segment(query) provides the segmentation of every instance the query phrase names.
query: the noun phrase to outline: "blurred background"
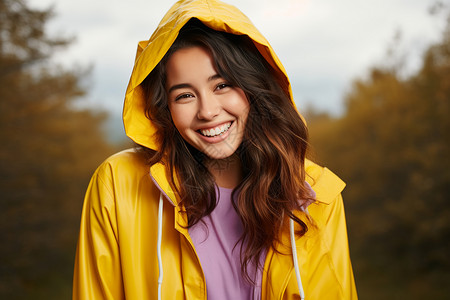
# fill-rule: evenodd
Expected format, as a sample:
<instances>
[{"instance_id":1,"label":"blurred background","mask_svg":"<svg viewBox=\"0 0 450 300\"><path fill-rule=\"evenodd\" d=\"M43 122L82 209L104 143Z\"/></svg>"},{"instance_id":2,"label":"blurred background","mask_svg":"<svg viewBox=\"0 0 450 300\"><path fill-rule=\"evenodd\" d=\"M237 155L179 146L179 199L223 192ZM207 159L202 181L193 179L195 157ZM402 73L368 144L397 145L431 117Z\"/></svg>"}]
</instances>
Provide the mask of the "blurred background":
<instances>
[{"instance_id":1,"label":"blurred background","mask_svg":"<svg viewBox=\"0 0 450 300\"><path fill-rule=\"evenodd\" d=\"M450 1L399 0L393 1L321 0L239 1L228 1L246 13L272 44L290 75L297 105L307 119L311 137L311 158L330 168L348 183L344 195L352 260L360 299L449 299L450 291L450 39ZM128 1L48 0L0 0L0 299L70 299L74 256L84 192L95 168L109 155L131 145L123 133L120 111L138 40L147 39L173 1L133 0Z\"/></svg>"}]
</instances>

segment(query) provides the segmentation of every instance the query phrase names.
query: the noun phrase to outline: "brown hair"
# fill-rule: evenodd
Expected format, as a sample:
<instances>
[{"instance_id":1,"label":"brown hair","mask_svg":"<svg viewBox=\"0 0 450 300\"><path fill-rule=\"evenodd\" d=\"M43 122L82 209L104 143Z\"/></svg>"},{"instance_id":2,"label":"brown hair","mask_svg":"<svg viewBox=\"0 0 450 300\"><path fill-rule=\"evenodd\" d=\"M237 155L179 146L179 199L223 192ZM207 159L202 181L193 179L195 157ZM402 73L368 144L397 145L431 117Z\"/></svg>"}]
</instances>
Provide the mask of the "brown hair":
<instances>
[{"instance_id":1,"label":"brown hair","mask_svg":"<svg viewBox=\"0 0 450 300\"><path fill-rule=\"evenodd\" d=\"M146 105L147 116L155 125L157 129L156 135L159 146L159 151L144 148L151 165L163 161L172 183L179 195L188 215L188 227L191 227L213 211L217 203L214 180L204 163L204 154L185 142L172 123L165 87L165 64L174 52L185 47L199 46L208 50L212 55L216 70L228 83L243 90L250 104L250 108L243 140L237 152L240 157L243 170L244 178L233 193L239 190L237 201L233 204L243 223L244 232L241 238L241 268L244 278L254 283L247 271L249 264L259 265L260 258L264 251L279 241L279 234L286 216L291 218L302 228L295 233L299 236L304 235L308 228L304 222L293 214L293 210L299 210L304 201L308 200L311 196L305 182L304 160L307 149L307 128L291 102L289 95L275 75L275 71L262 56L248 37L221 32L210 29L194 18L181 30L177 39L163 59L141 84L147 100ZM180 184L175 186L175 177Z\"/></svg>"}]
</instances>

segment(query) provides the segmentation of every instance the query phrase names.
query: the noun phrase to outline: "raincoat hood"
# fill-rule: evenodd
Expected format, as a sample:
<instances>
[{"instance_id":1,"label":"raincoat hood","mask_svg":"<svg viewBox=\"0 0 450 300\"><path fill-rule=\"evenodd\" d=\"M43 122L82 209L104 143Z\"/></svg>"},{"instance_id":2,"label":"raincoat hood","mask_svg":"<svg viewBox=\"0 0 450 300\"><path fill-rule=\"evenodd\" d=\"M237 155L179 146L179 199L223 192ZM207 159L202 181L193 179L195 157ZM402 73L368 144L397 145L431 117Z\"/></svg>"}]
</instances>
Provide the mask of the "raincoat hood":
<instances>
[{"instance_id":1,"label":"raincoat hood","mask_svg":"<svg viewBox=\"0 0 450 300\"><path fill-rule=\"evenodd\" d=\"M180 30L190 19L195 18L199 20L205 25L217 31L222 31L238 35L247 35L253 42L258 50L276 72L277 78L293 102L291 87L285 70L269 43L242 12L233 6L216 0L181 0L174 4L164 17L149 40L139 42L133 71L127 88L123 113L123 119L126 134L135 142L150 149L158 150L154 135L156 129L149 119L145 116L145 100L140 84L163 58L177 37Z\"/></svg>"}]
</instances>

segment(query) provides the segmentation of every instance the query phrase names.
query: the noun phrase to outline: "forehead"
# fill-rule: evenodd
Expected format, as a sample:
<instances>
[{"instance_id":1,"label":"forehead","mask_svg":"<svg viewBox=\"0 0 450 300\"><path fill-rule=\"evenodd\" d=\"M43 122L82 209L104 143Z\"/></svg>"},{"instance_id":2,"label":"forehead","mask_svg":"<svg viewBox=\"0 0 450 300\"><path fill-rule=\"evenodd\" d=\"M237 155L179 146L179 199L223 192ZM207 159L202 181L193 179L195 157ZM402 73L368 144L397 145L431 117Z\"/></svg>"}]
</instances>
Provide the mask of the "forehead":
<instances>
[{"instance_id":1,"label":"forehead","mask_svg":"<svg viewBox=\"0 0 450 300\"><path fill-rule=\"evenodd\" d=\"M167 62L166 66L167 82L169 84L174 81L193 79L198 79L207 78L216 73L215 67L214 67L212 55L205 49L196 45L195 47L184 48L180 49L173 53Z\"/></svg>"}]
</instances>

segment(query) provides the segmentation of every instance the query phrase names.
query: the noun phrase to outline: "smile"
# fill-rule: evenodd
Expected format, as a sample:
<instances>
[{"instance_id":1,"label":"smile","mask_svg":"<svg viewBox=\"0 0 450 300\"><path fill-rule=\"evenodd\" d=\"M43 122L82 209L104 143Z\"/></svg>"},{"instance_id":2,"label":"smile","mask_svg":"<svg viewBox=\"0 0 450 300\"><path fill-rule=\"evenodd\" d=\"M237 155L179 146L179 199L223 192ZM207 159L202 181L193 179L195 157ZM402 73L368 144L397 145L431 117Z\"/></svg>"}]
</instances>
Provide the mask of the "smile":
<instances>
[{"instance_id":1,"label":"smile","mask_svg":"<svg viewBox=\"0 0 450 300\"><path fill-rule=\"evenodd\" d=\"M214 128L206 129L202 129L198 131L204 136L211 137L219 136L223 134L228 131L228 130L232 124L232 122L228 122L226 123L221 125Z\"/></svg>"}]
</instances>

